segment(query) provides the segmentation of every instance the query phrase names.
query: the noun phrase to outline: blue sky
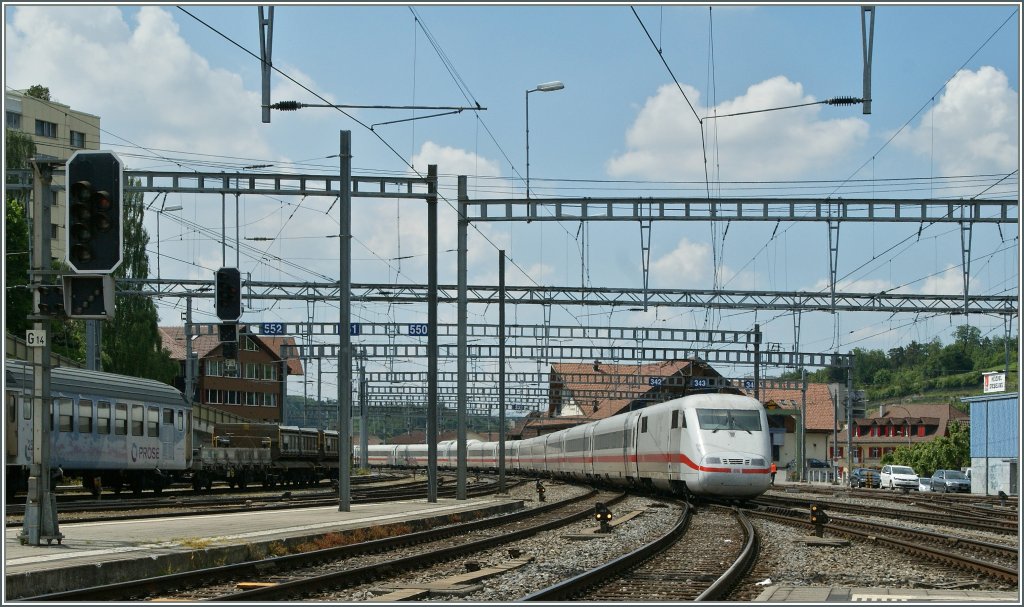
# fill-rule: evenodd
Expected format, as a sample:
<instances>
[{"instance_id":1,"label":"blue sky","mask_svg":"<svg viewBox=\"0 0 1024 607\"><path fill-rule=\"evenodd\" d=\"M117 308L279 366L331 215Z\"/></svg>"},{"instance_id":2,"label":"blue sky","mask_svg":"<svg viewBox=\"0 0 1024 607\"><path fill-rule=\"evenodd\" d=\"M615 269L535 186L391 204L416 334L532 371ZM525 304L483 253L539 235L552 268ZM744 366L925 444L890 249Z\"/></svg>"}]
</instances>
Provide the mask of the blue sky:
<instances>
[{"instance_id":1,"label":"blue sky","mask_svg":"<svg viewBox=\"0 0 1024 607\"><path fill-rule=\"evenodd\" d=\"M335 172L339 130L352 130L355 174L401 174L434 163L443 177L440 192L454 201L454 174L470 175L471 196L523 196L525 165L525 91L550 80L564 81L563 91L530 94L530 178L534 196L743 196L800 192L824 197L846 182L848 197L972 197L999 179L991 176L951 190L943 177L1010 174L1020 167L1020 5L876 5L871 111L822 105L717 120L703 148L696 114L726 113L861 95L862 59L860 5L780 6L634 5L643 27L628 5L506 5L403 6L285 5L275 5L273 65L326 99L338 104L482 106L487 110L374 128L394 151L366 129L333 109L273 112L271 125L260 123L260 65L244 49L260 54L256 5L182 5L196 19L174 5L40 6L5 4L5 88L47 85L56 100L102 117L102 148L116 151L136 170L225 170L263 163L286 172ZM828 287L828 234L826 225L669 223L651 229L651 288L713 288L744 290L817 291ZM625 223L590 225L586 245L577 240L578 224L483 224L470 238L470 284L497 284L496 246L508 250L508 284L579 285L583 252L590 287L642 287L639 226ZM919 229L919 225L843 224L838 272L847 291L870 292L898 287L913 293L962 294L959 230L952 226L925 226L920 237L889 251ZM336 218L325 213L330 202L243 197L242 237L278 236L272 244L253 243L300 268L243 254L239 269L259 280L312 281L337 274ZM353 281L426 283L426 239L422 205L358 199L354 205ZM804 314L800 350L814 353L890 347L947 336L964 318L812 313ZM552 324L747 329L760 322L768 341L793 349L792 316L769 311L720 312L674 308L643 313L588 308L552 310ZM173 218L220 228L220 199L180 195L165 202L185 208L161 220L162 277L209 278L221 262L221 245ZM1018 294L1019 232L980 225L974 229L972 293ZM334 320L337 310L290 302L256 302L244 322ZM355 308L356 317L371 322L424 322L424 306ZM321 102L275 73L272 99ZM366 124L409 118L409 110L348 110ZM454 212L442 203L441 249L455 249ZM509 322L542 323L540 309L523 305L509 311ZM1018 173L984 196L1019 199ZM455 253L441 253L440 281L455 284ZM176 322L185 302L165 300L159 304L164 323ZM970 317L986 335L1002 335L1001 318ZM931 178L910 191L893 194L890 179ZM149 213L151 268L156 269L156 213ZM496 322L496 311L470 310L470 322ZM200 305L196 319L213 322L212 306ZM686 96L685 100L647 35L653 39ZM442 321L455 322L454 305L441 310ZM737 181L764 185L739 189Z\"/></svg>"}]
</instances>

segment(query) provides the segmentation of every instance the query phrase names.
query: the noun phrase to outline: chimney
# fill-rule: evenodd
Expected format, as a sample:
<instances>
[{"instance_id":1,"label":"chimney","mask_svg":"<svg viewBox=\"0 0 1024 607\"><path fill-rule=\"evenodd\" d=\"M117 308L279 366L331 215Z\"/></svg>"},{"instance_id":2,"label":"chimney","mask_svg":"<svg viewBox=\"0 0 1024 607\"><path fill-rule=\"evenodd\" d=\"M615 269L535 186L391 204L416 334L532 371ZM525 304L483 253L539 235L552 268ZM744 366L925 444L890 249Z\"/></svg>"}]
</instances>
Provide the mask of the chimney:
<instances>
[{"instance_id":1,"label":"chimney","mask_svg":"<svg viewBox=\"0 0 1024 607\"><path fill-rule=\"evenodd\" d=\"M884 417L885 415L885 406L886 405L882 404L879 407L879 414L878 412L879 417Z\"/></svg>"}]
</instances>

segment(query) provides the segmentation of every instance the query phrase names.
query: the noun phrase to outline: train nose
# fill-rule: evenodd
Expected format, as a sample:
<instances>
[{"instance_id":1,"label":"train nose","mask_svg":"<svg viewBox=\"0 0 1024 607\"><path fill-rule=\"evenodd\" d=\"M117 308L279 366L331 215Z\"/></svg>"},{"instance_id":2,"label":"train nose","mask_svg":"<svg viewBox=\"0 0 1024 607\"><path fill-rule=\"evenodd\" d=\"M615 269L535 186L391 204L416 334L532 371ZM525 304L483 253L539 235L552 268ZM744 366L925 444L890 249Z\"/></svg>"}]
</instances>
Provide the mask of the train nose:
<instances>
[{"instance_id":1,"label":"train nose","mask_svg":"<svg viewBox=\"0 0 1024 607\"><path fill-rule=\"evenodd\" d=\"M707 489L723 495L743 495L760 493L766 489L770 481L766 461L763 457L757 457L741 454L720 454L707 456L703 459L699 474L701 485Z\"/></svg>"}]
</instances>

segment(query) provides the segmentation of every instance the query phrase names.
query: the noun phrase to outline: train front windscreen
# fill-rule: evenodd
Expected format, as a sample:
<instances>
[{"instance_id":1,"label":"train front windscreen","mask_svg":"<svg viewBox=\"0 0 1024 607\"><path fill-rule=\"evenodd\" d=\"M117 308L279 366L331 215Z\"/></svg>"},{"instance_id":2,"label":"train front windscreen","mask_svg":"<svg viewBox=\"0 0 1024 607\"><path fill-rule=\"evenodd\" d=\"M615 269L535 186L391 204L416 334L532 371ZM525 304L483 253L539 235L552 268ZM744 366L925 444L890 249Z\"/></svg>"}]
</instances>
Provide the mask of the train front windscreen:
<instances>
[{"instance_id":1,"label":"train front windscreen","mask_svg":"<svg viewBox=\"0 0 1024 607\"><path fill-rule=\"evenodd\" d=\"M696 409L699 424L701 429L716 432L720 430L726 430L754 432L762 430L760 412L753 410L715 409Z\"/></svg>"}]
</instances>

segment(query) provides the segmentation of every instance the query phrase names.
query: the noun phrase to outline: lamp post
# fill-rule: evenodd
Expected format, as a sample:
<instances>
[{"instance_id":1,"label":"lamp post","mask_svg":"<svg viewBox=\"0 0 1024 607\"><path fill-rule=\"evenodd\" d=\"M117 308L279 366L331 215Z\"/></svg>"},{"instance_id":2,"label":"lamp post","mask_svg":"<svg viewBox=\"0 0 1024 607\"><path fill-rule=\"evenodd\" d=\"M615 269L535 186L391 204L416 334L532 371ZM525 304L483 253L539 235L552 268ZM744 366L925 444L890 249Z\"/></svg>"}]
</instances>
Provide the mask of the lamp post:
<instances>
[{"instance_id":1,"label":"lamp post","mask_svg":"<svg viewBox=\"0 0 1024 607\"><path fill-rule=\"evenodd\" d=\"M526 114L526 198L530 199L530 181L529 176L530 172L529 153L529 94L533 92L548 92L560 90L564 88L564 84L560 81L554 81L540 84L534 88L526 90L525 100Z\"/></svg>"},{"instance_id":2,"label":"lamp post","mask_svg":"<svg viewBox=\"0 0 1024 607\"><path fill-rule=\"evenodd\" d=\"M166 197L162 203L161 207L157 212L157 277L159 281L161 277L160 266L160 260L161 256L160 251L160 245L161 241L160 232L160 217L164 212L177 211L184 208L180 205L165 206L166 202Z\"/></svg>"}]
</instances>

